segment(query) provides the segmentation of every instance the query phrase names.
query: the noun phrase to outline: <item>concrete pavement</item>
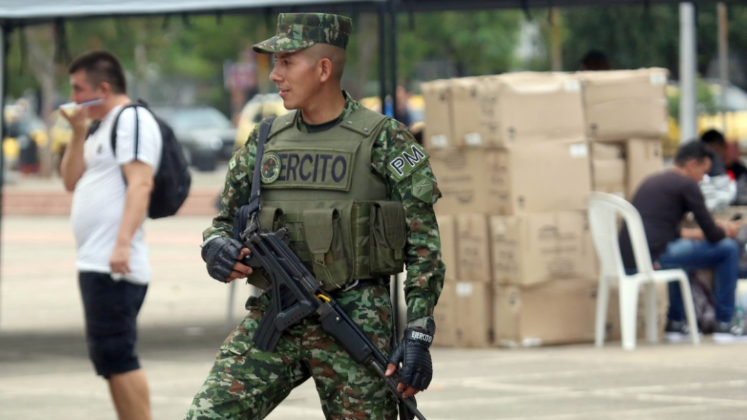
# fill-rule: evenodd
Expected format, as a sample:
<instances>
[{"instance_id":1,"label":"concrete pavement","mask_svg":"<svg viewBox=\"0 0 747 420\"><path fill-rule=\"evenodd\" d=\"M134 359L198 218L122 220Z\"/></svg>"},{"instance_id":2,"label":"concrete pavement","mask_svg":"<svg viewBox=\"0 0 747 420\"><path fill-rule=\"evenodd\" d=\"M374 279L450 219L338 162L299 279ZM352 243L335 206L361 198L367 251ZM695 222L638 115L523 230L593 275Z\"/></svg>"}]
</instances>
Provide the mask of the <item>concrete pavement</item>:
<instances>
[{"instance_id":1,"label":"concrete pavement","mask_svg":"<svg viewBox=\"0 0 747 420\"><path fill-rule=\"evenodd\" d=\"M747 418L747 344L718 346L705 337L703 345L641 345L632 353L621 350L619 343L610 343L603 349L595 349L591 344L516 350L482 349L433 349L435 376L430 389L419 398L419 405L429 420L495 419L508 420L646 420L734 420ZM83 320L74 264L74 244L67 217L5 216L2 228L2 260L0 284L0 420L36 419L115 419L105 382L95 376L86 355L83 333ZM147 222L147 240L151 247L154 276L140 319L141 333L139 353L150 382L154 419L180 419L207 374L217 349L230 328L226 325L227 287L208 278L198 254L201 231L209 224L208 216L182 217ZM294 391L286 401L268 419L323 419L311 380ZM249 288L241 284L237 289L230 325L238 322Z\"/></svg>"}]
</instances>

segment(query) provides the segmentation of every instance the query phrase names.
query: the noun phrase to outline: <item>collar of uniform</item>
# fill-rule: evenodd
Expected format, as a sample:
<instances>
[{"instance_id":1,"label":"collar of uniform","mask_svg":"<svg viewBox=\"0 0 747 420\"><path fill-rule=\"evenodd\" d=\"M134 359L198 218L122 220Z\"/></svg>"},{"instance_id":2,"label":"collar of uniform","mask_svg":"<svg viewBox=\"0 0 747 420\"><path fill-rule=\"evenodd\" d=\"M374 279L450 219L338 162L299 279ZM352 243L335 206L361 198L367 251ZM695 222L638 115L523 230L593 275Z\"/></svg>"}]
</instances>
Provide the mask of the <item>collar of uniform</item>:
<instances>
[{"instance_id":1,"label":"collar of uniform","mask_svg":"<svg viewBox=\"0 0 747 420\"><path fill-rule=\"evenodd\" d=\"M325 129L330 128L346 118L355 111L363 106L352 98L347 91L342 90L342 93L345 98L345 105L343 111L339 117L334 120L334 124L330 124L330 127L325 127ZM301 112L297 110L297 116L296 121L299 131L307 132L325 131L323 130L314 130L313 126L304 122L301 116ZM325 126L330 123L323 123L319 126Z\"/></svg>"}]
</instances>

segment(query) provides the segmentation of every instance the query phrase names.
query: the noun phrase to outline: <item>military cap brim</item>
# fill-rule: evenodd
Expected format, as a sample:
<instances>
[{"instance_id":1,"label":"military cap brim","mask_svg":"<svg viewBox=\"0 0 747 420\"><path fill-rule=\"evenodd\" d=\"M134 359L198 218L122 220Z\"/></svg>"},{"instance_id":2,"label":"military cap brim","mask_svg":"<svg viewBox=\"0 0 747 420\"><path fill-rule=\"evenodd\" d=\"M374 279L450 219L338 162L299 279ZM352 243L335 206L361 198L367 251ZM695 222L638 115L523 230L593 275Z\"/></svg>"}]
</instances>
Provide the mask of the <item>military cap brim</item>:
<instances>
[{"instance_id":1,"label":"military cap brim","mask_svg":"<svg viewBox=\"0 0 747 420\"><path fill-rule=\"evenodd\" d=\"M284 34L274 36L266 40L256 44L252 47L255 52L267 54L286 53L291 53L308 48L317 43L315 41L308 40L289 42L289 38Z\"/></svg>"}]
</instances>

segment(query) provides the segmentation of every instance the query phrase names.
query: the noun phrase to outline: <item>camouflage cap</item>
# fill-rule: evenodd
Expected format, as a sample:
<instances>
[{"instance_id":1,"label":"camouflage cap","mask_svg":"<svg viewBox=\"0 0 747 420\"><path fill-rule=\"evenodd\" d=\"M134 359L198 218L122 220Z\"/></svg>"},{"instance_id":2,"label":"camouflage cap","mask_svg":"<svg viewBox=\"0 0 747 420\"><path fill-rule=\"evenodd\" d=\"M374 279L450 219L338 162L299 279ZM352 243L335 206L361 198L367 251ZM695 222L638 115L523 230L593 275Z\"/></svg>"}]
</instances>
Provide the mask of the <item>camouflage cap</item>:
<instances>
[{"instance_id":1,"label":"camouflage cap","mask_svg":"<svg viewBox=\"0 0 747 420\"><path fill-rule=\"evenodd\" d=\"M325 43L345 49L347 45L352 29L352 22L350 18L338 15L322 13L280 13L278 19L277 30L275 36L252 46L255 52L272 54L282 52L293 52L305 49L317 43Z\"/></svg>"}]
</instances>

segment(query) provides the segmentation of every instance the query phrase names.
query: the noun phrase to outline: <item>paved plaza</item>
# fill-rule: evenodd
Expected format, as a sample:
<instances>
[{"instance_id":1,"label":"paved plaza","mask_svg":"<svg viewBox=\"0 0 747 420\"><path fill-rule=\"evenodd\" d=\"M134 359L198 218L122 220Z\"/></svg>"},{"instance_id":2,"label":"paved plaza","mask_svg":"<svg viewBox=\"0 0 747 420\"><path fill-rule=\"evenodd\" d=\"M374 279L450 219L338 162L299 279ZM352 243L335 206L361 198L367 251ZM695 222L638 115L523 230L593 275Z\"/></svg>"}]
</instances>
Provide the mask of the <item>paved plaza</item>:
<instances>
[{"instance_id":1,"label":"paved plaza","mask_svg":"<svg viewBox=\"0 0 747 420\"><path fill-rule=\"evenodd\" d=\"M649 420L741 420L747 418L747 344L722 346L714 345L707 336L701 346L642 343L635 351L622 351L618 341L597 350L590 344L529 349L433 349L435 375L429 390L418 399L422 411L429 420L530 420ZM2 222L2 260L0 284L0 420L83 419L114 420L115 416L104 381L95 376L86 356L82 310L77 288L73 239L67 216L39 217L5 216ZM237 285L232 313L229 313L228 286L208 278L198 250L202 230L209 225L209 216L178 217L146 223L147 240L151 247L154 276L140 319L141 333L139 351L151 388L154 419L181 419L206 375L220 343L243 314L243 303L250 291L247 285ZM296 390L268 419L323 419L312 380Z\"/></svg>"}]
</instances>

